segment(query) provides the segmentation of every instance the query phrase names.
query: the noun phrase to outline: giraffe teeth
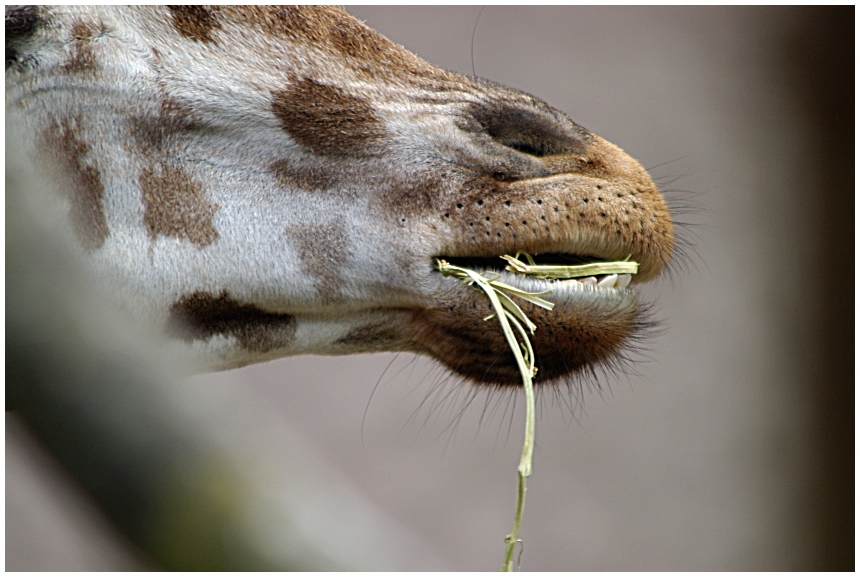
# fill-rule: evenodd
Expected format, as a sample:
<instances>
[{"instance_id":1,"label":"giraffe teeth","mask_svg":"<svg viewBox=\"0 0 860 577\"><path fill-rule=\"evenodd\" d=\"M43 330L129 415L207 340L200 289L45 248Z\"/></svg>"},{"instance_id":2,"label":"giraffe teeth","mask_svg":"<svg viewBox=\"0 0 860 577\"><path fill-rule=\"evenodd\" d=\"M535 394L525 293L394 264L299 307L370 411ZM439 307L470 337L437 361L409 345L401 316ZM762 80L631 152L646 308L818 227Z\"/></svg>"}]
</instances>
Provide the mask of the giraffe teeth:
<instances>
[{"instance_id":1,"label":"giraffe teeth","mask_svg":"<svg viewBox=\"0 0 860 577\"><path fill-rule=\"evenodd\" d=\"M601 281L599 281L596 286L599 288L614 288L618 277L617 273L605 276Z\"/></svg>"},{"instance_id":2,"label":"giraffe teeth","mask_svg":"<svg viewBox=\"0 0 860 577\"><path fill-rule=\"evenodd\" d=\"M627 274L613 274L597 277L588 277L576 279L568 279L556 281L558 283L570 284L576 286L583 285L591 288L610 289L622 290L628 287L633 275Z\"/></svg>"}]
</instances>

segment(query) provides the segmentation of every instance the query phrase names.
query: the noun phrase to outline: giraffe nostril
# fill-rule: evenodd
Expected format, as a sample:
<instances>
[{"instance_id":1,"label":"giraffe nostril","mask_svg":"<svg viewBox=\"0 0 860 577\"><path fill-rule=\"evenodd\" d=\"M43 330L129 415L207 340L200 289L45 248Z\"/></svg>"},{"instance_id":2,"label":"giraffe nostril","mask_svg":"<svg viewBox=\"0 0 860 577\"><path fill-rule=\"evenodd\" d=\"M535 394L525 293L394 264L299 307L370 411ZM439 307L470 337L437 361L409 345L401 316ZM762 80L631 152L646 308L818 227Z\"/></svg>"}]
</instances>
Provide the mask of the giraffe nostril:
<instances>
[{"instance_id":1,"label":"giraffe nostril","mask_svg":"<svg viewBox=\"0 0 860 577\"><path fill-rule=\"evenodd\" d=\"M531 156L541 157L547 155L546 149L538 143L536 144L525 142L505 142L504 144L510 148Z\"/></svg>"}]
</instances>

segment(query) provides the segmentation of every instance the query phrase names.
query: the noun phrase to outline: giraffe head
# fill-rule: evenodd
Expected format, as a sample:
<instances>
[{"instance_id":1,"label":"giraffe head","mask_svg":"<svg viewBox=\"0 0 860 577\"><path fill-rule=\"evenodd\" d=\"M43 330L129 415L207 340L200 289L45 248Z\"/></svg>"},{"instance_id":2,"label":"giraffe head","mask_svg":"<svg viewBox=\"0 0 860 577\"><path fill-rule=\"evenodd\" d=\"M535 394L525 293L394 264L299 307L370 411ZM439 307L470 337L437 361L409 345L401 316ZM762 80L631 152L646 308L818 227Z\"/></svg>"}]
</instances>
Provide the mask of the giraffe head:
<instances>
[{"instance_id":1,"label":"giraffe head","mask_svg":"<svg viewBox=\"0 0 860 577\"><path fill-rule=\"evenodd\" d=\"M674 248L673 222L662 196L640 163L536 97L487 81L437 69L336 8L66 7L6 10L7 109L23 116L29 136L25 143L61 181L70 223L86 260L114 288L131 314L157 321L171 338L208 358L210 366L229 367L299 353L334 354L406 350L428 355L478 384L518 384L520 375L497 326L483 321L492 312L483 294L435 271L435 258L501 269L500 255L525 251L558 259L623 259L629 255L641 265L634 284L655 278L667 263ZM590 288L565 283L550 296L555 310L527 310L539 327L533 338L541 382L562 378L617 355L644 321L634 288ZM545 282L504 275L505 282L533 290L545 288Z\"/></svg>"}]
</instances>

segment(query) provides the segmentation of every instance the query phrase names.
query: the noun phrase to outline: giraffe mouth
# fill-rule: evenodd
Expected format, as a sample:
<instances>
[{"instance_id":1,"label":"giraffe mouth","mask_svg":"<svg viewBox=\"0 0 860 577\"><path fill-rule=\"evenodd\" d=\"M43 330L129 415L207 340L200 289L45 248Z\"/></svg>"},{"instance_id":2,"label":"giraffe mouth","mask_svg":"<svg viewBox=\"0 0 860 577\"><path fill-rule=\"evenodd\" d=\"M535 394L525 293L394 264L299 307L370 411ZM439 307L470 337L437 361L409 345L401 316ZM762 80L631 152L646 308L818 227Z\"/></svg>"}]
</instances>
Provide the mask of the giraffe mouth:
<instances>
[{"instance_id":1,"label":"giraffe mouth","mask_svg":"<svg viewBox=\"0 0 860 577\"><path fill-rule=\"evenodd\" d=\"M629 274L596 274L598 275L567 279L544 279L531 277L532 285L538 286L542 290L580 290L585 288L616 289L622 290L627 288L634 276ZM525 279L518 275L505 274L509 269L508 262L500 257L439 257L451 264L477 271L481 271L498 275L504 274L510 284L521 285ZM607 261L591 255L562 253L545 253L532 256L537 264L576 265L604 262Z\"/></svg>"},{"instance_id":2,"label":"giraffe mouth","mask_svg":"<svg viewBox=\"0 0 860 577\"><path fill-rule=\"evenodd\" d=\"M647 308L639 304L636 291L629 287L631 275L600 275L578 279L548 280L526 276L504 270L506 262L498 257L458 257L445 257L449 263L483 273L498 275L501 282L529 292L550 292L542 297L554 303L554 310L546 310L529 303L519 303L538 328L530 338L535 351L538 370L535 384L546 384L569 378L595 365L611 363L622 358L624 349L636 335L648 326ZM456 373L478 384L501 386L519 386L521 382L519 371L497 324L486 320L493 311L484 293L449 276L443 279L445 293L437 306L425 312L421 317L426 329L419 333L419 345ZM604 260L580 253L544 253L534 256L537 263L580 264Z\"/></svg>"}]
</instances>

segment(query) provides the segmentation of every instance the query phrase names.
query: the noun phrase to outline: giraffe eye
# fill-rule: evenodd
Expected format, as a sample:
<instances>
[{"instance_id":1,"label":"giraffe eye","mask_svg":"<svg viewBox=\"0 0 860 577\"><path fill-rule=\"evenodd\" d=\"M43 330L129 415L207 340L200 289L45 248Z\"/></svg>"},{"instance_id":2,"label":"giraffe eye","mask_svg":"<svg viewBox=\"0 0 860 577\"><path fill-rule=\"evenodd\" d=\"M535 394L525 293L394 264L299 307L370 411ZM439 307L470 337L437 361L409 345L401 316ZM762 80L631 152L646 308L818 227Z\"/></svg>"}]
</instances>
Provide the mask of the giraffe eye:
<instances>
[{"instance_id":1,"label":"giraffe eye","mask_svg":"<svg viewBox=\"0 0 860 577\"><path fill-rule=\"evenodd\" d=\"M502 171L497 171L493 173L493 178L498 181L504 181L508 179L508 175L506 172Z\"/></svg>"}]
</instances>

